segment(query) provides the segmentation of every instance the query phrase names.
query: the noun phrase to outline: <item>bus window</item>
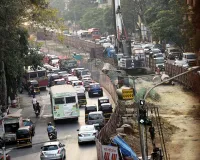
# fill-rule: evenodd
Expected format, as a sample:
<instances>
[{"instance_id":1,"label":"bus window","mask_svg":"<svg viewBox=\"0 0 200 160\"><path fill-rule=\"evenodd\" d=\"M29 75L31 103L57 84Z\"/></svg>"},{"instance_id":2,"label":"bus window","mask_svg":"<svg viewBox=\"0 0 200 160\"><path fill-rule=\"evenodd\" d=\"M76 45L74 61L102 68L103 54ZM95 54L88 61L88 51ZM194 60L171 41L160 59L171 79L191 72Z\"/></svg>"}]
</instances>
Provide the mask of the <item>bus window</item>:
<instances>
[{"instance_id":1,"label":"bus window","mask_svg":"<svg viewBox=\"0 0 200 160\"><path fill-rule=\"evenodd\" d=\"M38 77L45 77L46 75L45 71L41 71L43 72L38 72Z\"/></svg>"},{"instance_id":2,"label":"bus window","mask_svg":"<svg viewBox=\"0 0 200 160\"><path fill-rule=\"evenodd\" d=\"M64 103L64 98L56 98L54 99L55 105L58 104L64 104L65 102Z\"/></svg>"},{"instance_id":3,"label":"bus window","mask_svg":"<svg viewBox=\"0 0 200 160\"><path fill-rule=\"evenodd\" d=\"M37 73L36 73L32 72L34 73L29 73L30 78L37 78Z\"/></svg>"},{"instance_id":4,"label":"bus window","mask_svg":"<svg viewBox=\"0 0 200 160\"><path fill-rule=\"evenodd\" d=\"M66 98L66 103L75 103L76 102L76 98L74 97L66 97L65 100Z\"/></svg>"}]
</instances>

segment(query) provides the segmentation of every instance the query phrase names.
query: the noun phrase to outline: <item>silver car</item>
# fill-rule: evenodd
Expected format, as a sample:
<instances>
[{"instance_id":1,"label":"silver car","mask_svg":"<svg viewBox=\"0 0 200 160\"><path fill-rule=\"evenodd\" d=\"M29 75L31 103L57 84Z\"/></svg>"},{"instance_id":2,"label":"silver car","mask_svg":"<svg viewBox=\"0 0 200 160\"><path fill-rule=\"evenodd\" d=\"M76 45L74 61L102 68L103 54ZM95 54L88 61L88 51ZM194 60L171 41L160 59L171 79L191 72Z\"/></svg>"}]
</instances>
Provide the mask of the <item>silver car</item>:
<instances>
[{"instance_id":1,"label":"silver car","mask_svg":"<svg viewBox=\"0 0 200 160\"><path fill-rule=\"evenodd\" d=\"M40 148L43 150L41 150L40 159L43 160L55 160L59 159L60 160L64 160L66 157L66 151L64 147L65 147L65 145L60 143L59 141L55 141L51 142L48 142L43 145L44 146Z\"/></svg>"},{"instance_id":2,"label":"silver car","mask_svg":"<svg viewBox=\"0 0 200 160\"><path fill-rule=\"evenodd\" d=\"M96 130L94 125L83 125L85 126L81 126L80 129L76 130L79 131L78 136L78 144L80 145L82 142L86 142L95 141L95 139L97 135L98 131Z\"/></svg>"}]
</instances>

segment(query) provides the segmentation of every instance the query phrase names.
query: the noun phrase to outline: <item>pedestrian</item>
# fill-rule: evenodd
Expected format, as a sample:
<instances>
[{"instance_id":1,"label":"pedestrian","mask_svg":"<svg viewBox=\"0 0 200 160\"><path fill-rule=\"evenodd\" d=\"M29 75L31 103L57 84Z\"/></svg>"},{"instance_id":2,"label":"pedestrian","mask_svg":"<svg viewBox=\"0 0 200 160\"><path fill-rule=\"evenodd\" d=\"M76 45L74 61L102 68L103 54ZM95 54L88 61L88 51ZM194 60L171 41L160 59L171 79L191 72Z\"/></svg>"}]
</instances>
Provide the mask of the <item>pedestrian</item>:
<instances>
[{"instance_id":1,"label":"pedestrian","mask_svg":"<svg viewBox=\"0 0 200 160\"><path fill-rule=\"evenodd\" d=\"M155 134L155 128L151 125L149 128L150 136L153 144L154 144Z\"/></svg>"}]
</instances>

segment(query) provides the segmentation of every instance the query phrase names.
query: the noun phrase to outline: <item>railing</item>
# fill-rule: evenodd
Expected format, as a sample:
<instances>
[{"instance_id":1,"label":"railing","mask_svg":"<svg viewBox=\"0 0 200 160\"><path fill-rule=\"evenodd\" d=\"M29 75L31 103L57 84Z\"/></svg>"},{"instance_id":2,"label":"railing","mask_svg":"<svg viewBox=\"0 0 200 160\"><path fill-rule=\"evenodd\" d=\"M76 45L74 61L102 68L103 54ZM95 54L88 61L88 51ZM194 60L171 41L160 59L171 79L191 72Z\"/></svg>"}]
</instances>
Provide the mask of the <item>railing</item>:
<instances>
[{"instance_id":1,"label":"railing","mask_svg":"<svg viewBox=\"0 0 200 160\"><path fill-rule=\"evenodd\" d=\"M186 87L186 88L191 89L191 90L199 95L200 93L200 75L195 71L193 72L191 72L187 74L181 76L175 79L177 81ZM187 69L179 66L174 66L176 65L166 63L165 66L165 72L171 77L172 77L179 74L184 72L188 70Z\"/></svg>"}]
</instances>

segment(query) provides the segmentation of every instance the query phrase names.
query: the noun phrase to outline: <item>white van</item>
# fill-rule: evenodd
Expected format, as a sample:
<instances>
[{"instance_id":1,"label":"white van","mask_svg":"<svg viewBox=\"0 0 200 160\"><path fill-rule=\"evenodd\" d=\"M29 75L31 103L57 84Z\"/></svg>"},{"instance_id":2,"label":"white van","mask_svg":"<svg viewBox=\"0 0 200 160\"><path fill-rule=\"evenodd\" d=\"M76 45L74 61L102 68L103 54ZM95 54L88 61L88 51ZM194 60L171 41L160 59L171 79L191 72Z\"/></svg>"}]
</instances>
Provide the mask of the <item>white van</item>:
<instances>
[{"instance_id":1,"label":"white van","mask_svg":"<svg viewBox=\"0 0 200 160\"><path fill-rule=\"evenodd\" d=\"M189 66L195 66L197 61L197 57L195 53L187 52L185 53L183 53L183 60L187 62L188 62Z\"/></svg>"}]
</instances>

